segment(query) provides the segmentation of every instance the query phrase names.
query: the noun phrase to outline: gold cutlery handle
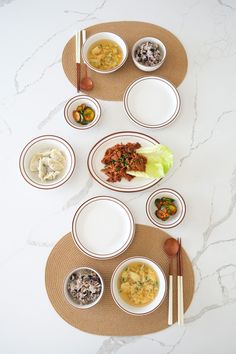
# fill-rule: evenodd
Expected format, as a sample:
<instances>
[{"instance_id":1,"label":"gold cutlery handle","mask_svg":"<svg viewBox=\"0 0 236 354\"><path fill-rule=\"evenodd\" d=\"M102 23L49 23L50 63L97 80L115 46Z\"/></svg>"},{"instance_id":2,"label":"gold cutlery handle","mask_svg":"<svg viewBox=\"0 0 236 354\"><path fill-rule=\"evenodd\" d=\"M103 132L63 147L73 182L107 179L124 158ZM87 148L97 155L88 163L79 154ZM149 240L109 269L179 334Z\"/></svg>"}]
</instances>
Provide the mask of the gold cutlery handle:
<instances>
[{"instance_id":1,"label":"gold cutlery handle","mask_svg":"<svg viewBox=\"0 0 236 354\"><path fill-rule=\"evenodd\" d=\"M173 275L169 275L169 279L168 296L168 325L172 325L173 323Z\"/></svg>"}]
</instances>

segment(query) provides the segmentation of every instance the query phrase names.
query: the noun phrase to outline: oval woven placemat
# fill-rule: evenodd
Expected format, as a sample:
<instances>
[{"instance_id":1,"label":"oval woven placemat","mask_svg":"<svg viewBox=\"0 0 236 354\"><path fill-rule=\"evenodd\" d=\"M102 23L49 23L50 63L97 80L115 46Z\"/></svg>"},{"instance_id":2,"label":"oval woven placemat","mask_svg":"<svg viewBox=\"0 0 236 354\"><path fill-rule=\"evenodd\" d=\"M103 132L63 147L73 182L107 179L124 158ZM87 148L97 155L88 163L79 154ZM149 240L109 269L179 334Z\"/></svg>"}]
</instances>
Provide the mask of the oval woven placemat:
<instances>
[{"instance_id":1,"label":"oval woven placemat","mask_svg":"<svg viewBox=\"0 0 236 354\"><path fill-rule=\"evenodd\" d=\"M133 21L122 21L118 22L102 23L87 28L87 37L99 32L114 32L123 38L127 43L129 51L129 56L127 61L123 67L114 73L108 74L99 74L88 69L89 75L94 80L94 89L88 93L92 96L100 99L116 101L121 101L125 90L131 81L144 76L159 76L171 82L177 87L183 81L187 71L188 62L186 53L184 47L176 36L169 31L159 26L149 23ZM139 70L133 63L131 56L131 49L134 43L139 39L148 36L159 38L165 44L167 51L166 61L159 69L149 73ZM75 35L67 43L63 51L62 58L62 64L64 72L71 83L76 87L75 43Z\"/></svg>"},{"instance_id":2,"label":"oval woven placemat","mask_svg":"<svg viewBox=\"0 0 236 354\"><path fill-rule=\"evenodd\" d=\"M152 227L141 225L136 225L136 230L134 241L125 253L113 259L104 261L92 259L83 254L75 245L73 241L70 233L63 237L54 247L49 256L46 267L45 276L46 289L50 300L57 313L66 321L73 326L83 331L98 335L115 336L126 336L141 335L159 331L168 327L167 320L167 297L160 307L151 314L139 317L127 314L117 307L112 298L110 291L110 282L111 276L116 266L123 260L132 256L145 256L154 260L162 267L167 277L168 275L168 259L163 250L163 243L170 236L163 231ZM79 266L88 266L93 268L99 272L103 278L105 285L104 295L100 302L94 307L85 310L76 308L69 304L64 296L63 289L64 280L66 276L70 271ZM184 294L184 307L185 311L189 306L193 297L194 287L194 275L192 265L186 253L183 248ZM174 284L174 320L176 321L177 300L176 295L176 278ZM174 269L176 275L176 263Z\"/></svg>"}]
</instances>

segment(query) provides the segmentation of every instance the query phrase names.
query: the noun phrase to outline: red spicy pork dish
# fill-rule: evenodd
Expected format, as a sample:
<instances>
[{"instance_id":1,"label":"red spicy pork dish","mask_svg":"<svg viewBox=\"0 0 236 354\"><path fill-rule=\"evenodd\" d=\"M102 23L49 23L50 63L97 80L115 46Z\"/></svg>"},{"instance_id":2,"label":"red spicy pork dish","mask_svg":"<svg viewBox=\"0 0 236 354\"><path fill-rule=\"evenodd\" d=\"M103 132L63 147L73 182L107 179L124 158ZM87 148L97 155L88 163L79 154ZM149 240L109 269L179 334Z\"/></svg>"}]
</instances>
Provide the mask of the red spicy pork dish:
<instances>
[{"instance_id":1,"label":"red spicy pork dish","mask_svg":"<svg viewBox=\"0 0 236 354\"><path fill-rule=\"evenodd\" d=\"M105 164L105 166L102 170L108 177L107 182L114 182L121 181L122 177L129 181L135 177L128 174L127 175L127 171L145 171L145 167L147 162L147 158L137 153L136 150L142 146L138 143L130 143L124 144L120 143L122 144L117 144L110 148L106 150L105 154L101 162Z\"/></svg>"}]
</instances>

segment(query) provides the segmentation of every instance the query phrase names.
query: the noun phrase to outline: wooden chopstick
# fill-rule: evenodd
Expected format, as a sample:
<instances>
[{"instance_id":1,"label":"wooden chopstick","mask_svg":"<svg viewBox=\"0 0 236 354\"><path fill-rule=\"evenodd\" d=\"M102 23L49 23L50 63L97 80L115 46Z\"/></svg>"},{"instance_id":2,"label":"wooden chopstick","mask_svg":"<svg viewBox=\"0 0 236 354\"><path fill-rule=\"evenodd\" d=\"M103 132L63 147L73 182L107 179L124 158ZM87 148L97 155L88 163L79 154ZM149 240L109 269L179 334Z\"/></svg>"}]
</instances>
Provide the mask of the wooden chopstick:
<instances>
[{"instance_id":1,"label":"wooden chopstick","mask_svg":"<svg viewBox=\"0 0 236 354\"><path fill-rule=\"evenodd\" d=\"M177 257L178 257L177 260L177 275L182 276L183 276L182 258L181 240L181 238L178 238L177 240L179 243L179 249Z\"/></svg>"},{"instance_id":2,"label":"wooden chopstick","mask_svg":"<svg viewBox=\"0 0 236 354\"><path fill-rule=\"evenodd\" d=\"M76 33L76 43L75 47L76 51L76 71L77 83L76 81L77 88L77 92L81 91L80 90L80 74L81 66L80 62L81 52L81 31L80 31Z\"/></svg>"},{"instance_id":3,"label":"wooden chopstick","mask_svg":"<svg viewBox=\"0 0 236 354\"><path fill-rule=\"evenodd\" d=\"M181 238L178 239L179 245L179 249L177 257L177 284L178 290L177 288L178 304L178 323L179 325L183 325L184 323L184 311L183 292L183 274L182 255L182 251Z\"/></svg>"}]
</instances>

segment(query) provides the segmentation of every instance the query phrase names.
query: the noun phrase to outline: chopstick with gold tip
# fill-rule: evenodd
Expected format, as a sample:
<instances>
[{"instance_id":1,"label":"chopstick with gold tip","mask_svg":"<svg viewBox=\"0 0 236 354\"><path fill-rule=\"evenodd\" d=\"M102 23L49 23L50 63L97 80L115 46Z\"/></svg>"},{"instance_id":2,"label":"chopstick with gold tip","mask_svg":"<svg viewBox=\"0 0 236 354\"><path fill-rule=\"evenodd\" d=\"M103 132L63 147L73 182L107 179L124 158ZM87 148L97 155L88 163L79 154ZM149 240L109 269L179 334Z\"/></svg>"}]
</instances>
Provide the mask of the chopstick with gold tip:
<instances>
[{"instance_id":1,"label":"chopstick with gold tip","mask_svg":"<svg viewBox=\"0 0 236 354\"><path fill-rule=\"evenodd\" d=\"M183 291L183 272L182 257L182 253L181 238L178 239L179 244L179 248L177 258L177 293L178 313L178 323L179 325L183 325L184 323L184 310Z\"/></svg>"},{"instance_id":2,"label":"chopstick with gold tip","mask_svg":"<svg viewBox=\"0 0 236 354\"><path fill-rule=\"evenodd\" d=\"M77 32L76 33L76 37L75 35L76 43L75 47L76 51L76 76L77 82L76 80L77 92L81 91L80 90L80 72L81 68L80 59L81 53L80 55L81 49L81 31Z\"/></svg>"}]
</instances>

